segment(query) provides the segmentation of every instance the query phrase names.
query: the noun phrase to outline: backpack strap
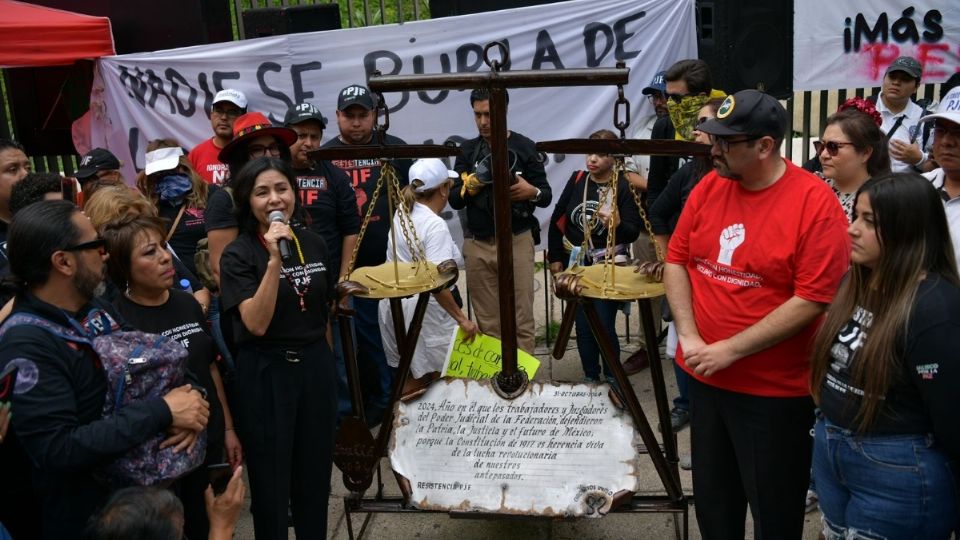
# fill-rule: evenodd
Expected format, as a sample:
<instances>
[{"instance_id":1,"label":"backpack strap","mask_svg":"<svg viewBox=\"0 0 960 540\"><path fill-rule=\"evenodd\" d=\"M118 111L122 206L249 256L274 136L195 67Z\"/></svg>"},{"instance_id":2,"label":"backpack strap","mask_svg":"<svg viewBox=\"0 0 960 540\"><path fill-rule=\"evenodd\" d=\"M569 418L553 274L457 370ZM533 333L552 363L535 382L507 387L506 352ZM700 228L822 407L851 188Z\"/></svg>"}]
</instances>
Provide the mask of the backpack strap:
<instances>
[{"instance_id":1,"label":"backpack strap","mask_svg":"<svg viewBox=\"0 0 960 540\"><path fill-rule=\"evenodd\" d=\"M13 314L4 321L0 328L0 340L4 337L7 331L14 327L28 325L38 327L64 340L89 345L91 344L89 340L82 336L78 335L72 330L41 317L32 314L20 312Z\"/></svg>"},{"instance_id":2,"label":"backpack strap","mask_svg":"<svg viewBox=\"0 0 960 540\"><path fill-rule=\"evenodd\" d=\"M181 206L179 211L175 219L169 229L166 235L165 243L168 243L172 237L176 229L180 222L183 215L188 204L185 200Z\"/></svg>"}]
</instances>

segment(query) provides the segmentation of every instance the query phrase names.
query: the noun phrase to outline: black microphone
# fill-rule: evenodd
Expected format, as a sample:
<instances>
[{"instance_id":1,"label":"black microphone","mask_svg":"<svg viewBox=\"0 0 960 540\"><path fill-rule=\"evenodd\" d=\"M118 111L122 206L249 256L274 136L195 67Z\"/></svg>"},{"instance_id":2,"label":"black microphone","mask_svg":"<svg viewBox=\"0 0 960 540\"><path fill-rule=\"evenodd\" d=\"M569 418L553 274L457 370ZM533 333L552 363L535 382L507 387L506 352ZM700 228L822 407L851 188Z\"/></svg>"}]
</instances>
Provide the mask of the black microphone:
<instances>
[{"instance_id":1,"label":"black microphone","mask_svg":"<svg viewBox=\"0 0 960 540\"><path fill-rule=\"evenodd\" d=\"M278 245L282 261L285 263L289 262L291 258L291 252L289 239L281 238L278 241ZM270 222L279 222L284 223L286 222L285 217L282 211L277 210L270 212L268 218Z\"/></svg>"}]
</instances>

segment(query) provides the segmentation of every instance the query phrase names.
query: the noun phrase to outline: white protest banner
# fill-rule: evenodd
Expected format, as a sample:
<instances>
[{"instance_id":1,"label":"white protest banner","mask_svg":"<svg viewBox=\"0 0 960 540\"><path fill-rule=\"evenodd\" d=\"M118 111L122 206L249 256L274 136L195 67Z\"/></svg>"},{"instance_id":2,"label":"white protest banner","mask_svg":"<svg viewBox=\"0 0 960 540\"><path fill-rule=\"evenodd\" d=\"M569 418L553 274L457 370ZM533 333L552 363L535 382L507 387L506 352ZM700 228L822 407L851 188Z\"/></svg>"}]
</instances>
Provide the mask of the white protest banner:
<instances>
[{"instance_id":1,"label":"white protest banner","mask_svg":"<svg viewBox=\"0 0 960 540\"><path fill-rule=\"evenodd\" d=\"M335 108L338 92L347 85L365 82L369 73L403 74L487 71L481 55L484 44L499 40L509 44L511 70L612 67L621 59L632 70L625 94L631 103L632 133L641 118L654 112L641 93L656 73L680 59L697 57L694 0L574 0L555 4L392 25L290 35L103 58L98 61L91 97L90 135L87 144L109 148L124 162L124 175L129 183L142 166L146 140L172 136L189 149L213 134L208 117L212 96L223 87L245 91L249 101L248 110L265 112L275 121L281 121L288 107L305 100L315 104L330 121L323 140L336 136ZM613 105L618 94L615 87L522 88L510 91L509 127L536 141L583 137L600 128L613 129ZM460 141L478 136L466 91L422 91L385 94L390 113L390 133L412 143ZM572 170L584 167L584 156L550 155L546 170L557 197ZM460 232L456 213L445 214L455 235ZM550 209L541 209L538 216L543 224L549 218Z\"/></svg>"},{"instance_id":2,"label":"white protest banner","mask_svg":"<svg viewBox=\"0 0 960 540\"><path fill-rule=\"evenodd\" d=\"M890 0L876 0L869 2L846 0L803 0L794 3L794 91L880 86L887 66L900 56L911 56L921 63L924 69L922 83L941 83L960 70L960 1L920 0L909 2Z\"/></svg>"}]
</instances>

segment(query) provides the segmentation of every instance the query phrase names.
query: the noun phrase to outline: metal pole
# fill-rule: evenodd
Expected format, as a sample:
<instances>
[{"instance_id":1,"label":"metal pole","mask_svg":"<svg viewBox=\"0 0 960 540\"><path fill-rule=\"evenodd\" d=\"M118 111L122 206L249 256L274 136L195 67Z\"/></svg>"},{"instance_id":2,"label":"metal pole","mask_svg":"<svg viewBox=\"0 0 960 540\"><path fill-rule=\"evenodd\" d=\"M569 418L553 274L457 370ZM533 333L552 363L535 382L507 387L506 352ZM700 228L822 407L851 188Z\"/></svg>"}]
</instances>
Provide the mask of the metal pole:
<instances>
[{"instance_id":1,"label":"metal pole","mask_svg":"<svg viewBox=\"0 0 960 540\"><path fill-rule=\"evenodd\" d=\"M629 380L604 331L603 325L593 304L596 300L587 298L581 301L582 308L602 354L615 379L622 390L618 393L622 398L635 423L642 440L671 500L676 502L682 500L683 494L676 466L669 463L661 450L658 442L649 422L644 414L638 399L630 384ZM670 448L666 441L669 435L664 435L665 448ZM669 419L666 426L669 430ZM654 383L655 389L657 384L656 379Z\"/></svg>"},{"instance_id":2,"label":"metal pole","mask_svg":"<svg viewBox=\"0 0 960 540\"><path fill-rule=\"evenodd\" d=\"M536 88L562 86L605 86L628 83L629 68L577 68L553 71L522 70L491 73L487 72L411 75L371 75L368 81L371 90L381 92L458 89L470 89L484 86L504 88ZM491 116L493 115L491 99Z\"/></svg>"},{"instance_id":3,"label":"metal pole","mask_svg":"<svg viewBox=\"0 0 960 540\"><path fill-rule=\"evenodd\" d=\"M494 212L498 275L498 289L500 293L500 319L502 350L502 369L501 374L503 378L513 378L517 371L516 307L513 253L512 211L510 201L510 187L514 182L509 170L507 141L508 133L506 120L507 116L506 90L502 86L498 85L491 88L489 104L490 110L491 134L489 143L491 148L494 197Z\"/></svg>"}]
</instances>

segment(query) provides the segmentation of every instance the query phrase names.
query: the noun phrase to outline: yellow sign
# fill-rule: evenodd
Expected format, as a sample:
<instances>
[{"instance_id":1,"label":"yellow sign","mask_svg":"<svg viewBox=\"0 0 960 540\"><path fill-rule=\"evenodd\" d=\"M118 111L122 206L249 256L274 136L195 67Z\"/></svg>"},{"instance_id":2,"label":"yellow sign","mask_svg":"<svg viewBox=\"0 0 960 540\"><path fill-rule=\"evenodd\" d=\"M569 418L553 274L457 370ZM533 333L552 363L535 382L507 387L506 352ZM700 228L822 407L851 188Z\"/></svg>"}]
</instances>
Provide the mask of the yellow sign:
<instances>
[{"instance_id":1,"label":"yellow sign","mask_svg":"<svg viewBox=\"0 0 960 540\"><path fill-rule=\"evenodd\" d=\"M442 375L447 376L480 380L492 378L497 372L501 371L501 358L502 344L500 340L490 336L478 334L472 342L465 341L463 331L458 327L453 339ZM541 362L532 355L518 349L517 354L518 368L527 373L528 378L532 380Z\"/></svg>"}]
</instances>

